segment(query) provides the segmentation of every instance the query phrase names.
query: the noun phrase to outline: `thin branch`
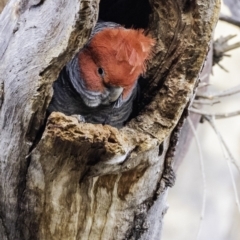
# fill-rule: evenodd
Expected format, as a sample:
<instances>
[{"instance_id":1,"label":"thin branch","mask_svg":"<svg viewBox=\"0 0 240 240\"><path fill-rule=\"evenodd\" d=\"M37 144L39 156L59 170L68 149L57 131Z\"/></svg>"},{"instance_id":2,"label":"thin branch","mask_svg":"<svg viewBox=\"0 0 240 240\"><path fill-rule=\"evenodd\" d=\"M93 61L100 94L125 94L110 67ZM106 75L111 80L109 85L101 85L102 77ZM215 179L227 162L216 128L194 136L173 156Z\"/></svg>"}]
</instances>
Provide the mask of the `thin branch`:
<instances>
[{"instance_id":1,"label":"thin branch","mask_svg":"<svg viewBox=\"0 0 240 240\"><path fill-rule=\"evenodd\" d=\"M223 54L223 56L229 57L233 56L230 54Z\"/></svg>"},{"instance_id":2,"label":"thin branch","mask_svg":"<svg viewBox=\"0 0 240 240\"><path fill-rule=\"evenodd\" d=\"M218 62L216 64L223 70L228 73L230 72L223 66L223 65Z\"/></svg>"},{"instance_id":3,"label":"thin branch","mask_svg":"<svg viewBox=\"0 0 240 240\"><path fill-rule=\"evenodd\" d=\"M236 19L234 19L228 16L221 14L219 18L219 20L224 21L226 22L234 25L240 27L240 21Z\"/></svg>"},{"instance_id":4,"label":"thin branch","mask_svg":"<svg viewBox=\"0 0 240 240\"><path fill-rule=\"evenodd\" d=\"M220 92L215 94L209 95L200 94L198 95L197 93L197 98L202 98L212 100L216 98L224 97L233 95L239 93L240 93L240 84L236 86L226 90Z\"/></svg>"},{"instance_id":5,"label":"thin branch","mask_svg":"<svg viewBox=\"0 0 240 240\"><path fill-rule=\"evenodd\" d=\"M212 105L220 103L220 101L216 100L209 100L205 101L207 100L202 100L194 99L193 102L193 104L210 105L212 106Z\"/></svg>"},{"instance_id":6,"label":"thin branch","mask_svg":"<svg viewBox=\"0 0 240 240\"><path fill-rule=\"evenodd\" d=\"M210 117L214 117L216 119L220 119L232 117L240 115L240 110L235 111L226 113L213 113L215 114L207 112L193 108L191 108L188 110L194 113L199 114L203 116Z\"/></svg>"},{"instance_id":7,"label":"thin branch","mask_svg":"<svg viewBox=\"0 0 240 240\"><path fill-rule=\"evenodd\" d=\"M240 205L238 196L237 189L235 181L232 170L230 164L231 161L237 168L240 173L240 168L237 162L234 158L226 143L220 133L215 124L214 119L213 117L208 117L204 116L204 117L209 123L215 132L218 137L220 143L223 151L223 153L228 165L229 171L231 178L232 183L235 196L235 200L238 208L239 213L240 211Z\"/></svg>"},{"instance_id":8,"label":"thin branch","mask_svg":"<svg viewBox=\"0 0 240 240\"><path fill-rule=\"evenodd\" d=\"M225 36L226 37L221 36L214 42L217 42L226 43L230 40L237 36L237 34L232 34Z\"/></svg>"},{"instance_id":9,"label":"thin branch","mask_svg":"<svg viewBox=\"0 0 240 240\"><path fill-rule=\"evenodd\" d=\"M233 38L237 36L238 35L229 35L227 36L218 38L218 39L213 42L213 65L218 64L224 71L228 71L227 70L224 66L223 67L220 63L224 56L226 56L226 52L233 50L240 47L240 42L237 42L233 44L228 44L228 41Z\"/></svg>"},{"instance_id":10,"label":"thin branch","mask_svg":"<svg viewBox=\"0 0 240 240\"><path fill-rule=\"evenodd\" d=\"M227 52L235 49L240 47L240 42L239 42L226 46L224 50L226 50L223 52ZM224 56L226 56L225 53Z\"/></svg>"},{"instance_id":11,"label":"thin branch","mask_svg":"<svg viewBox=\"0 0 240 240\"><path fill-rule=\"evenodd\" d=\"M221 53L222 54L229 51L233 50L240 47L240 42L237 42L233 44L228 44L228 41L232 39L238 35L235 34L233 35L228 35L224 37L221 36L221 37L214 41L214 51L219 54Z\"/></svg>"},{"instance_id":12,"label":"thin branch","mask_svg":"<svg viewBox=\"0 0 240 240\"><path fill-rule=\"evenodd\" d=\"M207 87L213 84L210 84L212 83L200 82L202 83L199 83L198 89L205 87ZM207 75L208 76L210 75L205 74L204 76L200 78L201 80L202 81L202 78L203 80L206 76Z\"/></svg>"},{"instance_id":13,"label":"thin branch","mask_svg":"<svg viewBox=\"0 0 240 240\"><path fill-rule=\"evenodd\" d=\"M195 128L190 118L187 118L188 121L191 129L193 133L194 137L196 141L197 146L199 154L199 158L201 169L202 178L203 190L202 206L200 219L199 228L197 236L197 239L199 239L202 228L202 225L205 214L206 202L206 182L205 169L203 160L203 156L200 142Z\"/></svg>"}]
</instances>

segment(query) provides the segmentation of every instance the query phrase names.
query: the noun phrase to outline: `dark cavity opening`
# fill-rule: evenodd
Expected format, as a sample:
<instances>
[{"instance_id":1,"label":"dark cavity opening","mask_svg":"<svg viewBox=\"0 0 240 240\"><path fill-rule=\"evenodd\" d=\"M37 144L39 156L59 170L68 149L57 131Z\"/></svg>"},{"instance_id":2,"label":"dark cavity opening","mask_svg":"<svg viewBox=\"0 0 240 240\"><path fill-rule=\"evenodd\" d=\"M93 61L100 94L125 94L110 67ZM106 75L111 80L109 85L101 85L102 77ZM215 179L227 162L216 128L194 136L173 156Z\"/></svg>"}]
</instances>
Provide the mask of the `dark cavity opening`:
<instances>
[{"instance_id":1,"label":"dark cavity opening","mask_svg":"<svg viewBox=\"0 0 240 240\"><path fill-rule=\"evenodd\" d=\"M148 0L101 0L100 2L99 19L105 21L110 21L121 24L122 25L127 28L147 28L149 20L149 15L151 12L151 8Z\"/></svg>"},{"instance_id":2,"label":"dark cavity opening","mask_svg":"<svg viewBox=\"0 0 240 240\"><path fill-rule=\"evenodd\" d=\"M159 145L159 149L158 156L161 156L163 152L164 148L163 142Z\"/></svg>"},{"instance_id":3,"label":"dark cavity opening","mask_svg":"<svg viewBox=\"0 0 240 240\"><path fill-rule=\"evenodd\" d=\"M149 24L149 15L153 12L150 3L149 5L149 0L101 0L99 8L99 20L105 21L109 21L121 24L126 28L143 29L147 29ZM139 113L144 107L146 105L144 99L144 90L149 81L149 80L141 78L138 81L139 85L138 86L138 93L133 105L133 110L127 122L138 115Z\"/></svg>"}]
</instances>

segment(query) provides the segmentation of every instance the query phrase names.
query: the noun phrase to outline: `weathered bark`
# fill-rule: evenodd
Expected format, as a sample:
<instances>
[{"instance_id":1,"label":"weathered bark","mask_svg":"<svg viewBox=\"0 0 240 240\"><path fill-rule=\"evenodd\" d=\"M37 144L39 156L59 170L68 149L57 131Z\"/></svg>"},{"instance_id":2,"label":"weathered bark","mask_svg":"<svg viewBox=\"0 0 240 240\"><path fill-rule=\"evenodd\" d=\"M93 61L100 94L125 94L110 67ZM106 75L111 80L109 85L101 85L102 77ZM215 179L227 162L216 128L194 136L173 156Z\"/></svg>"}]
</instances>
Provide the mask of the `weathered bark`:
<instances>
[{"instance_id":1,"label":"weathered bark","mask_svg":"<svg viewBox=\"0 0 240 240\"><path fill-rule=\"evenodd\" d=\"M181 134L180 132L179 140L178 144L176 148L176 152L174 158L174 169L176 172L178 168L181 164L188 150L189 146L191 143L192 139L194 136L193 132L190 126L189 121L185 121L182 127ZM209 49L210 47L203 69L200 74L199 77L201 83L208 83L210 79L210 75L212 71L213 61L213 44L211 43L210 42ZM198 114L193 113L189 113L189 117L195 128L197 128L198 125L202 116ZM206 91L207 87L203 87L200 89L196 89L195 94L199 94Z\"/></svg>"},{"instance_id":2,"label":"weathered bark","mask_svg":"<svg viewBox=\"0 0 240 240\"><path fill-rule=\"evenodd\" d=\"M7 2L7 0L0 0L0 13L1 13Z\"/></svg>"},{"instance_id":3,"label":"weathered bark","mask_svg":"<svg viewBox=\"0 0 240 240\"><path fill-rule=\"evenodd\" d=\"M150 1L152 11L149 17L148 27L157 41L156 55L149 65L148 78L152 79L145 85L143 103L147 106L121 130L106 126L80 123L74 118L55 112L49 118L45 128L44 122L46 109L52 96L52 84L62 67L86 41L98 15L98 1L91 0L85 1L76 0L68 1L19 1L11 0L0 15L1 48L0 53L0 125L0 164L1 168L0 195L0 239L160 239L163 216L166 210L166 194L171 175L171 162L176 145L180 127L184 118L183 112L191 99L198 80L198 76L207 53L212 32L218 17L219 0L178 0Z\"/></svg>"}]
</instances>

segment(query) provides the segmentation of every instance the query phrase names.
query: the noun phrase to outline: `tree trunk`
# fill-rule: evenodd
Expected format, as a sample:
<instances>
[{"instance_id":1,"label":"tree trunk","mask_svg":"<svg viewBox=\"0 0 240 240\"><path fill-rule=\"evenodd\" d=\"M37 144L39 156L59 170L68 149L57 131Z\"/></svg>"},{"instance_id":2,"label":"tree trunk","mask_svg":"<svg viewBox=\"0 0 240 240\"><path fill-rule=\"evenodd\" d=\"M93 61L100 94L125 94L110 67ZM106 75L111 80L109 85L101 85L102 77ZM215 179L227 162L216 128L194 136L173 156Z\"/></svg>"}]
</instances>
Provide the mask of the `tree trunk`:
<instances>
[{"instance_id":1,"label":"tree trunk","mask_svg":"<svg viewBox=\"0 0 240 240\"><path fill-rule=\"evenodd\" d=\"M0 0L0 13L1 13L3 9L7 2L7 0Z\"/></svg>"},{"instance_id":2,"label":"tree trunk","mask_svg":"<svg viewBox=\"0 0 240 240\"><path fill-rule=\"evenodd\" d=\"M157 42L154 59L150 62L141 107L142 111L123 128L119 130L112 127L78 122L75 118L59 113L52 113L45 124L45 114L52 95L52 84L65 64L87 40L98 18L99 1L91 0L86 1L76 0L49 1L35 0L22 1L10 0L0 16L0 131L0 239L95 239L160 239L163 217L166 210L167 188L173 181L172 161L180 130L186 115L186 110L194 95L194 90L198 83L198 77L204 63L212 33L218 17L220 0L162 0L138 1L145 9L145 4L150 5L148 15L144 16L144 11L134 12L123 23L138 27L147 27ZM101 0L100 19L113 21L116 16L121 20L120 7L110 5L109 0ZM122 1L118 4L127 5L131 1ZM134 20L139 12L139 17Z\"/></svg>"},{"instance_id":3,"label":"tree trunk","mask_svg":"<svg viewBox=\"0 0 240 240\"><path fill-rule=\"evenodd\" d=\"M240 2L237 0L223 0L224 4L228 7L231 13L231 17L236 20L240 21Z\"/></svg>"}]
</instances>

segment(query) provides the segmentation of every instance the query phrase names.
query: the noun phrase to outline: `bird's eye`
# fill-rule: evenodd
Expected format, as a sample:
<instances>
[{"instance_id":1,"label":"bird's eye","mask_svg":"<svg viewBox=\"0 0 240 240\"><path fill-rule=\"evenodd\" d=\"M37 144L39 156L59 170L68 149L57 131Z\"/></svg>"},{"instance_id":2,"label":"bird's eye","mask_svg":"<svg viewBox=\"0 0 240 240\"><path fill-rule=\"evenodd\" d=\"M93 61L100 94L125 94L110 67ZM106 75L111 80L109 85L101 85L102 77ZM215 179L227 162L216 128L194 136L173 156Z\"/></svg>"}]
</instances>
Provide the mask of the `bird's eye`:
<instances>
[{"instance_id":1,"label":"bird's eye","mask_svg":"<svg viewBox=\"0 0 240 240\"><path fill-rule=\"evenodd\" d=\"M102 68L98 68L98 73L101 77L102 76L104 75L104 70Z\"/></svg>"}]
</instances>

